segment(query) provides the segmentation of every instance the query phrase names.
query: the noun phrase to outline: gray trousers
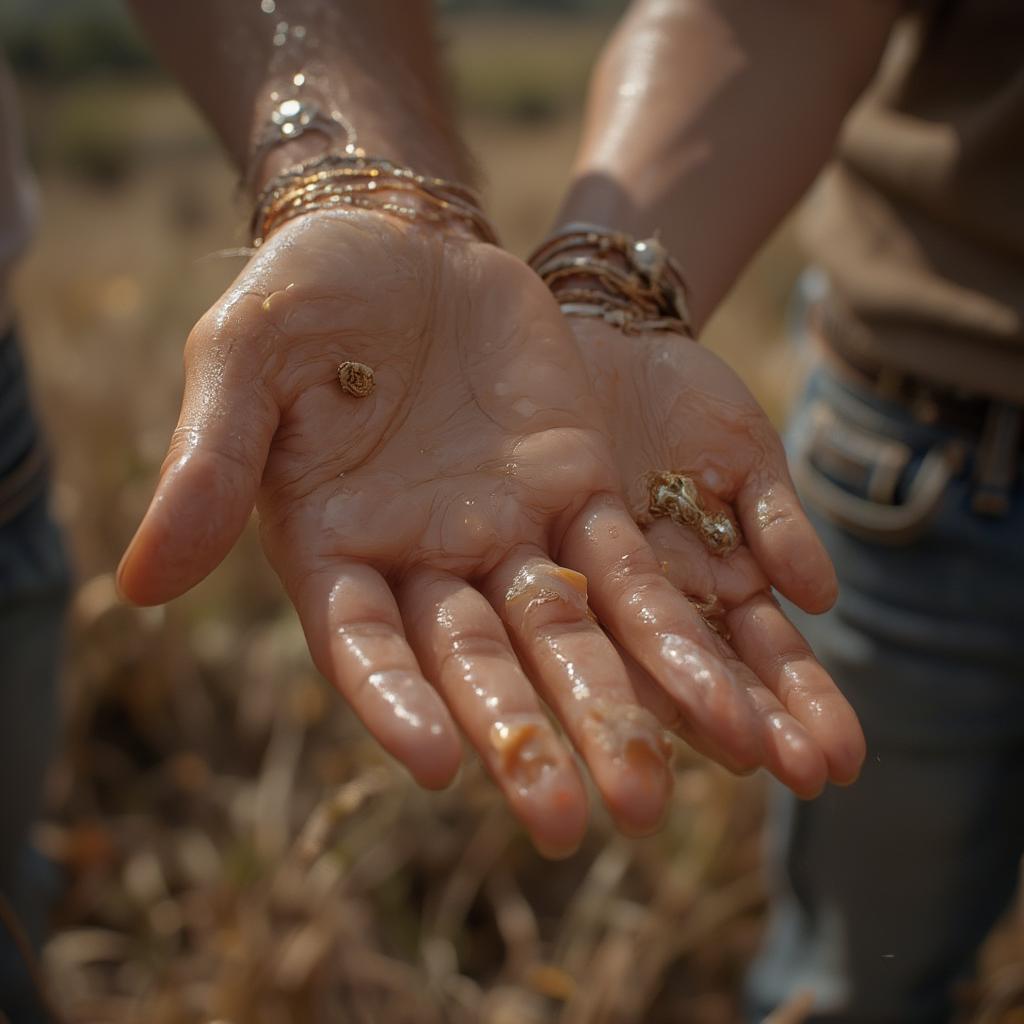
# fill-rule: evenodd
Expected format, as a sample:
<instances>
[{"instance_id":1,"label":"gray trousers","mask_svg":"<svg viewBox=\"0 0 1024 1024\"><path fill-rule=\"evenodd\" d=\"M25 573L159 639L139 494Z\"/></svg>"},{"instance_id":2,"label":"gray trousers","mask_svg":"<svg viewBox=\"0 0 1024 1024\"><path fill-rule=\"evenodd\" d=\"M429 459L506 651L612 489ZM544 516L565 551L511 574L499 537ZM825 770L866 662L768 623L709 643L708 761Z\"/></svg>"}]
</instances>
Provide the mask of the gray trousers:
<instances>
[{"instance_id":1,"label":"gray trousers","mask_svg":"<svg viewBox=\"0 0 1024 1024\"><path fill-rule=\"evenodd\" d=\"M860 781L807 803L776 791L770 822L770 858L774 896L767 934L748 980L750 1020L756 1020L803 988L817 993L814 1021L913 1024L950 1020L954 982L971 971L976 949L1012 896L1024 843L1024 494L1020 462L1006 517L983 517L972 510L974 453L968 445L960 469L951 454L964 439L954 431L918 424L903 407L882 402L869 391L821 369L811 380L789 434L795 477L840 576L840 599L826 616L792 615L860 715L870 750Z\"/></svg>"}]
</instances>

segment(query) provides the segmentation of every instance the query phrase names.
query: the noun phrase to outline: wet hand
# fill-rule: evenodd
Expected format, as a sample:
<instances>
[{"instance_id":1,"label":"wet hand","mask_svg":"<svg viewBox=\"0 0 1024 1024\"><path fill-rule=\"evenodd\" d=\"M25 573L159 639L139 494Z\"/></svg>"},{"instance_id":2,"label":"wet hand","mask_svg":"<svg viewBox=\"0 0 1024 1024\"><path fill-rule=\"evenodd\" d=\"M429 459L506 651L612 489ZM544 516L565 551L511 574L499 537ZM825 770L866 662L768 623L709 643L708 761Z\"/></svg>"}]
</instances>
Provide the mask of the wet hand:
<instances>
[{"instance_id":1,"label":"wet hand","mask_svg":"<svg viewBox=\"0 0 1024 1024\"><path fill-rule=\"evenodd\" d=\"M573 850L585 829L586 797L572 754L539 703L542 696L585 761L617 824L629 833L648 832L660 822L671 786L668 745L657 719L638 705L627 669L592 608L623 651L647 665L658 684L675 693L700 685L704 663L668 651L651 660L655 629L637 617L651 583L636 569L654 559L621 498L611 442L571 332L547 291L523 264L497 249L368 213L329 212L294 220L276 232L187 340L184 403L152 504L120 565L121 591L141 604L167 601L203 579L229 551L256 505L265 550L295 604L316 665L345 696L377 739L426 786L444 786L456 773L461 751L457 725L477 750L539 847L555 855ZM375 387L362 398L339 385L338 367L348 361L370 367ZM690 605L670 587L659 599L675 618L687 614Z\"/></svg>"},{"instance_id":2,"label":"wet hand","mask_svg":"<svg viewBox=\"0 0 1024 1024\"><path fill-rule=\"evenodd\" d=\"M659 333L628 338L597 319L571 320L596 394L610 421L622 488L655 554L655 561L634 572L634 584L646 579L647 597L629 610L635 622L645 622L647 634L626 657L638 691L658 717L697 749L738 772L764 766L802 796L815 795L829 779L842 784L855 778L864 756L864 740L853 711L772 596L771 586L808 612L824 612L835 600L836 582L831 562L797 501L777 433L740 379L715 354L687 339ZM695 481L708 513L725 513L739 526L744 542L725 558L714 555L694 531L667 518L648 516L650 474L668 470L685 474ZM667 647L676 647L680 661L702 669L676 689L663 686L659 672ZM686 615L664 600L668 585L692 599ZM618 636L626 629L610 608L597 611Z\"/></svg>"}]
</instances>

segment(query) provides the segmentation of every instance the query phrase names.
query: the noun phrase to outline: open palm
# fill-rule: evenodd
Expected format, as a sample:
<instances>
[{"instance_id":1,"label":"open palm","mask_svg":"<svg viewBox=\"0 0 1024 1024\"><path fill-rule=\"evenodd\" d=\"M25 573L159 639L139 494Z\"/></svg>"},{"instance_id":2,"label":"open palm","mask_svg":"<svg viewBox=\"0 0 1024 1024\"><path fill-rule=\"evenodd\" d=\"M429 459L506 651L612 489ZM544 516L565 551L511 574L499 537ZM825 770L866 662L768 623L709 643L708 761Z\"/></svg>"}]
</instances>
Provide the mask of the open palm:
<instances>
[{"instance_id":1,"label":"open palm","mask_svg":"<svg viewBox=\"0 0 1024 1024\"><path fill-rule=\"evenodd\" d=\"M640 706L611 636L675 700L700 703L698 680L726 672L711 655L700 664L679 657L644 616L686 623L691 608L657 570L650 550L621 499L611 443L570 330L546 290L525 266L500 250L367 213L330 212L294 220L275 234L188 338L184 403L153 502L121 565L120 584L127 596L144 604L169 600L206 576L231 548L256 505L265 549L298 610L313 658L378 738L424 785L444 786L456 771L461 752L456 722L473 743L540 847L555 854L573 849L585 827L586 798L574 760L537 700L542 696L583 758L621 828L647 832L659 823L671 787L670 751L657 720ZM347 360L371 366L377 386L359 398L341 389L336 371ZM716 699L714 714L733 723L744 709L733 699Z\"/></svg>"},{"instance_id":2,"label":"open palm","mask_svg":"<svg viewBox=\"0 0 1024 1024\"><path fill-rule=\"evenodd\" d=\"M722 719L693 718L665 700L662 688L653 686L639 666L632 666L636 687L659 717L697 748L739 771L764 765L799 793L812 796L828 779L845 783L855 777L864 755L864 742L854 713L770 593L772 586L808 612L825 611L834 600L836 583L831 564L795 497L779 438L754 398L730 368L708 350L685 338L655 333L628 338L599 320L573 319L573 325L596 394L614 427L613 440L622 488L669 580L693 601L696 612L684 639L698 651L713 650L728 665L731 683L758 724L751 733L732 728ZM681 472L696 480L708 512L724 512L740 525L745 543L724 559L713 554L693 531L668 519L647 517L650 473Z\"/></svg>"},{"instance_id":3,"label":"open palm","mask_svg":"<svg viewBox=\"0 0 1024 1024\"><path fill-rule=\"evenodd\" d=\"M660 822L671 786L670 751L656 718L639 705L635 680L690 725L686 735L728 764L775 766L775 749L760 738L764 714L721 649L701 639L704 623L664 573L623 499L606 410L595 397L572 333L546 289L523 264L495 248L370 213L338 211L301 217L278 230L188 338L183 407L151 506L121 565L120 584L127 596L144 604L170 600L219 564L257 507L264 547L298 611L313 658L382 744L426 786L444 786L458 769L461 727L542 850L564 854L577 844L585 828L586 797L574 759L539 702L543 698L584 760L620 828L648 832ZM376 387L362 398L345 392L337 368L347 360L371 367Z\"/></svg>"}]
</instances>

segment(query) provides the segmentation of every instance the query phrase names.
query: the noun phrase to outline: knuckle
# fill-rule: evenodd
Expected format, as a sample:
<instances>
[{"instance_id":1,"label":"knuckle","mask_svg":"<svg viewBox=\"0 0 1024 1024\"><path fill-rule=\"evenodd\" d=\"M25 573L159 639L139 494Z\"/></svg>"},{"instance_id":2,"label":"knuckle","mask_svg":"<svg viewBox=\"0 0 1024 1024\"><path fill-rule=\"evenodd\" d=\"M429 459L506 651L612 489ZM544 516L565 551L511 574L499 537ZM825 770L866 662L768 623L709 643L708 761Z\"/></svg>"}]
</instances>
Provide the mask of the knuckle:
<instances>
[{"instance_id":1,"label":"knuckle","mask_svg":"<svg viewBox=\"0 0 1024 1024\"><path fill-rule=\"evenodd\" d=\"M340 638L352 641L378 639L388 639L396 636L396 625L383 615L379 617L371 617L337 623L334 627L334 634Z\"/></svg>"},{"instance_id":2,"label":"knuckle","mask_svg":"<svg viewBox=\"0 0 1024 1024\"><path fill-rule=\"evenodd\" d=\"M484 634L465 634L457 637L449 648L441 657L438 667L439 674L443 676L456 672L461 675L475 662L484 660L491 661L510 661L511 653L508 643L497 637Z\"/></svg>"},{"instance_id":3,"label":"knuckle","mask_svg":"<svg viewBox=\"0 0 1024 1024\"><path fill-rule=\"evenodd\" d=\"M553 619L538 625L533 631L533 636L542 643L548 646L561 646L564 641L575 641L596 636L598 632L597 628L588 618Z\"/></svg>"},{"instance_id":4,"label":"knuckle","mask_svg":"<svg viewBox=\"0 0 1024 1024\"><path fill-rule=\"evenodd\" d=\"M665 582L660 566L649 549L638 547L628 554L622 556L611 566L607 569L604 577L607 585L620 591L627 589L634 591L642 587L649 591L662 586Z\"/></svg>"}]
</instances>

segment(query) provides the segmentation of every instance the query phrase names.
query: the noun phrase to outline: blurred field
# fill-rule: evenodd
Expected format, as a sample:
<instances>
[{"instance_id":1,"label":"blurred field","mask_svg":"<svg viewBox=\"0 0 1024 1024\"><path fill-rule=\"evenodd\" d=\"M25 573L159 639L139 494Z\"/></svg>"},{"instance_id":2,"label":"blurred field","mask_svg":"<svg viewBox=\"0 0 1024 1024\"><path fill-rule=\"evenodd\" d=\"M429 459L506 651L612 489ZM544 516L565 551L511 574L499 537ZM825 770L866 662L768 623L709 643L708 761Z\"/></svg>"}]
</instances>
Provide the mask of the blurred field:
<instances>
[{"instance_id":1,"label":"blurred field","mask_svg":"<svg viewBox=\"0 0 1024 1024\"><path fill-rule=\"evenodd\" d=\"M183 337L242 264L216 252L243 243L244 212L233 201L233 179L205 128L172 86L147 76L28 88L30 142L42 181L45 214L38 241L18 280L16 296L40 400L58 458L56 505L70 536L79 577L67 678L67 740L38 844L68 872L57 932L46 951L47 988L69 1021L262 1024L330 1022L537 1024L724 1024L738 1020L738 983L756 940L764 902L758 867L762 781L738 782L681 750L676 801L663 834L637 843L614 837L598 810L587 846L566 863L550 864L532 853L475 765L444 795L421 794L379 752L310 665L298 626L250 531L212 578L168 608L141 612L119 605L110 575L143 510L177 412ZM469 142L481 158L490 206L511 248L523 251L547 229L564 182L585 75L606 25L537 18L517 22L476 17L451 25L452 53ZM791 228L785 228L757 262L710 328L707 340L734 362L777 416L795 370L781 335L782 308L800 263ZM1022 1021L995 1002L1024 972L1024 931L1009 929L990 953L988 1006L978 1021Z\"/></svg>"}]
</instances>

